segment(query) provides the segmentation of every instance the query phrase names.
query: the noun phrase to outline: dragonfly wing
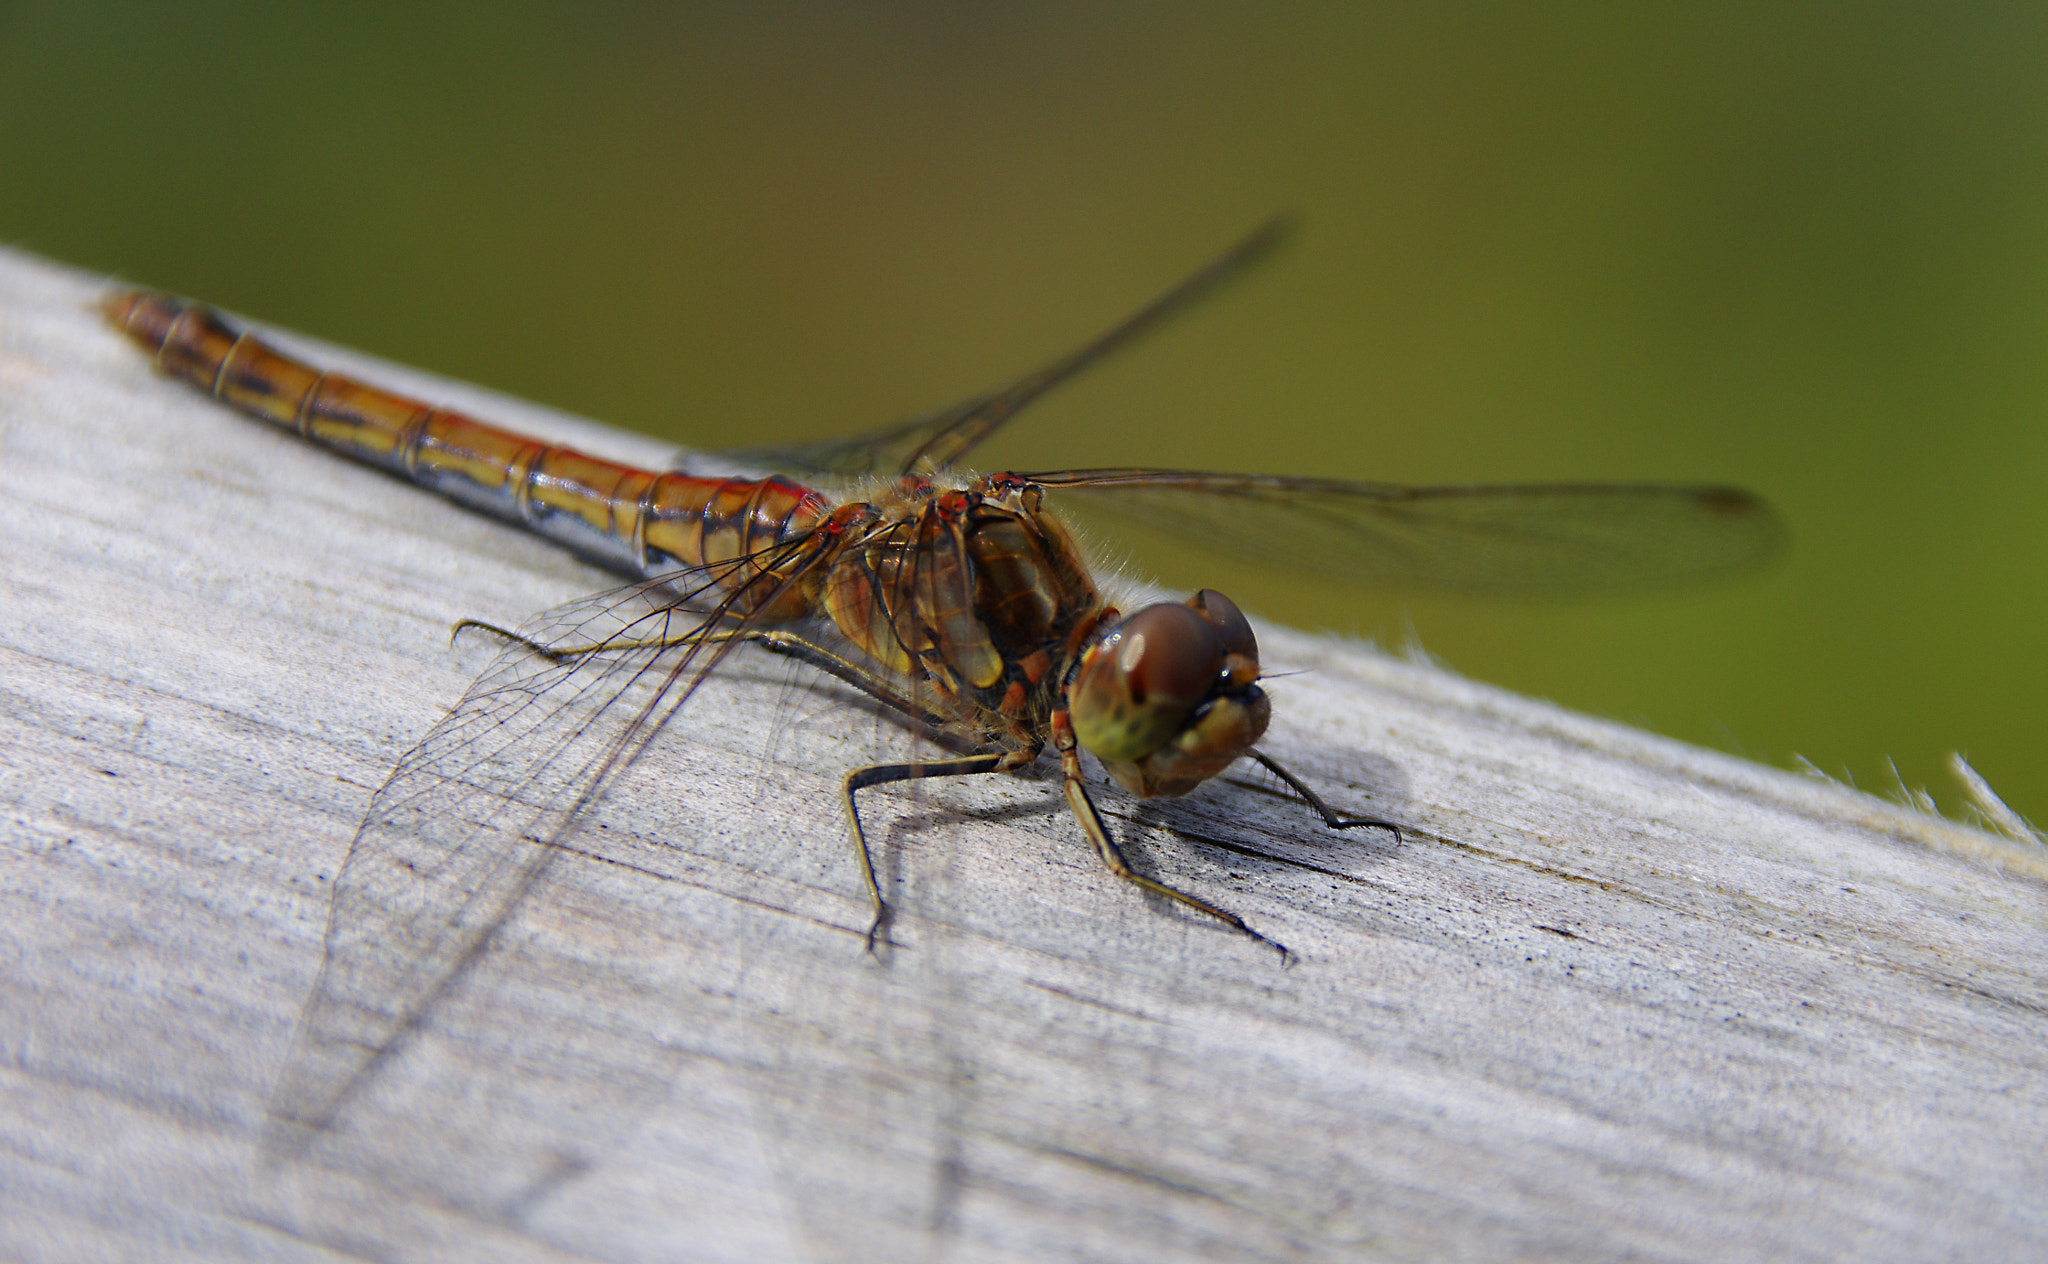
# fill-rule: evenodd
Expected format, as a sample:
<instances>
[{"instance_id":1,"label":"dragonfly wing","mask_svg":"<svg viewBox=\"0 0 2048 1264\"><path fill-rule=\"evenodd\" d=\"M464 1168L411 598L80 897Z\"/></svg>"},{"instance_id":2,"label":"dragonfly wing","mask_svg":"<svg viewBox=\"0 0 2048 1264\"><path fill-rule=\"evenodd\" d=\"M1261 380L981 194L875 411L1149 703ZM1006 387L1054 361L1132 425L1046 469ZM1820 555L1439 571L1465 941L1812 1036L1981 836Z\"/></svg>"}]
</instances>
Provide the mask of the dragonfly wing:
<instances>
[{"instance_id":1,"label":"dragonfly wing","mask_svg":"<svg viewBox=\"0 0 2048 1264\"><path fill-rule=\"evenodd\" d=\"M1302 477L1122 469L1020 475L1066 494L1080 507L1133 517L1208 549L1260 564L1369 586L1492 595L1565 595L1648 588L1703 580L1756 567L1782 546L1785 527L1770 506L1750 493L1726 487L1616 484L1498 485L1415 487Z\"/></svg>"},{"instance_id":2,"label":"dragonfly wing","mask_svg":"<svg viewBox=\"0 0 2048 1264\"><path fill-rule=\"evenodd\" d=\"M1109 330L1084 345L995 391L872 435L798 445L739 448L689 458L690 466L708 470L721 463L803 477L853 479L859 477L941 472L950 467L1029 404L1215 291L1218 286L1268 256L1289 234L1292 220L1282 215L1271 220Z\"/></svg>"},{"instance_id":3,"label":"dragonfly wing","mask_svg":"<svg viewBox=\"0 0 2048 1264\"><path fill-rule=\"evenodd\" d=\"M336 882L322 971L304 1013L293 1054L274 1094L266 1143L273 1153L296 1153L312 1142L422 1022L503 925L584 815L732 646L696 635L722 616L688 608L689 584L672 579L600 594L547 612L521 627L450 713L400 763L373 799ZM717 601L714 580L698 579L703 595Z\"/></svg>"},{"instance_id":4,"label":"dragonfly wing","mask_svg":"<svg viewBox=\"0 0 2048 1264\"><path fill-rule=\"evenodd\" d=\"M847 483L899 471L932 436L948 429L982 403L986 397L965 402L945 411L916 418L880 432L851 438L782 445L751 446L680 454L674 462L676 468L698 475L730 474L737 470L755 475L778 474L818 483Z\"/></svg>"}]
</instances>

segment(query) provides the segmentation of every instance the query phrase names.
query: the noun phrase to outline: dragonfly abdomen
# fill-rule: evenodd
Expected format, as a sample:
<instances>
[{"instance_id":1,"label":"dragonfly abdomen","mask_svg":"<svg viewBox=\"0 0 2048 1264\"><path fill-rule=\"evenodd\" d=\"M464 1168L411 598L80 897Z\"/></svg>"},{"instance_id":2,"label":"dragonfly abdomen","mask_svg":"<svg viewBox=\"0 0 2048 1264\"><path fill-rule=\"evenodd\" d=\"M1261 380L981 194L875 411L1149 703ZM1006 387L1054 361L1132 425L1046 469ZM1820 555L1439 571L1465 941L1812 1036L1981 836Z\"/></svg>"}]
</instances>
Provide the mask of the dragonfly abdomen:
<instances>
[{"instance_id":1,"label":"dragonfly abdomen","mask_svg":"<svg viewBox=\"0 0 2048 1264\"><path fill-rule=\"evenodd\" d=\"M207 391L224 402L331 449L405 477L453 499L534 530L608 566L643 577L745 557L806 533L824 517L830 505L817 493L781 477L755 481L657 473L595 458L314 368L235 327L207 306L151 291L114 295L103 305L114 326L153 353L158 369ZM735 573L732 587L751 576Z\"/></svg>"}]
</instances>

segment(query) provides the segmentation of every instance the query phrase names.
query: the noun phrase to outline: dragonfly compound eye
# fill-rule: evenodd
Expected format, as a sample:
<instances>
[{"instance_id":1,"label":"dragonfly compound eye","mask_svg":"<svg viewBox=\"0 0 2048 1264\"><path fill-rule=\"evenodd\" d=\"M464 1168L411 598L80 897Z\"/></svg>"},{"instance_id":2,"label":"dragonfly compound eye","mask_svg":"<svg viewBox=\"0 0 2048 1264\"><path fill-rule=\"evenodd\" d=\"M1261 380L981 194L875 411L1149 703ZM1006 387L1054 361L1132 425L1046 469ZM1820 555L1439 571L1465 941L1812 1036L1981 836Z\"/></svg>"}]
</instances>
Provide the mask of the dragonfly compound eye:
<instances>
[{"instance_id":1,"label":"dragonfly compound eye","mask_svg":"<svg viewBox=\"0 0 2048 1264\"><path fill-rule=\"evenodd\" d=\"M1257 686L1256 648L1249 627L1234 605L1214 594L1201 594L1221 601L1226 618L1192 604L1158 604L1134 614L1089 652L1069 694L1069 713L1078 742L1101 759L1120 783L1141 796L1182 794L1235 759L1264 731L1270 705Z\"/></svg>"},{"instance_id":2,"label":"dragonfly compound eye","mask_svg":"<svg viewBox=\"0 0 2048 1264\"><path fill-rule=\"evenodd\" d=\"M1233 601L1215 590L1203 589L1194 594L1187 604L1216 627L1225 657L1224 671L1226 688L1247 686L1258 678L1258 652L1255 635L1247 619Z\"/></svg>"}]
</instances>

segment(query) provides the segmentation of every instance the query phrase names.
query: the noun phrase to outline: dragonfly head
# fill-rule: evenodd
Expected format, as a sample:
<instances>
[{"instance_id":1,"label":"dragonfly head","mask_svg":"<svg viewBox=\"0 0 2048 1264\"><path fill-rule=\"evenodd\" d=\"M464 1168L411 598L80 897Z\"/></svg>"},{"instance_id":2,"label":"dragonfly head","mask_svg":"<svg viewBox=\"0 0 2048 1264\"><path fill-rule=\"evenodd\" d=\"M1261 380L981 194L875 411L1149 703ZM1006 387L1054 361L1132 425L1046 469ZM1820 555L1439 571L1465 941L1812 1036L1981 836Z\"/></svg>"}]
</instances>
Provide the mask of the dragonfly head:
<instances>
[{"instance_id":1,"label":"dragonfly head","mask_svg":"<svg viewBox=\"0 0 2048 1264\"><path fill-rule=\"evenodd\" d=\"M1270 718L1270 702L1257 684L1259 668L1256 640L1247 619L1233 602L1213 590L1201 590L1184 604L1166 603L1150 606L1124 620L1086 651L1067 696L1069 714L1078 743L1097 756L1122 786L1139 797L1180 796L1230 765L1262 735Z\"/></svg>"}]
</instances>

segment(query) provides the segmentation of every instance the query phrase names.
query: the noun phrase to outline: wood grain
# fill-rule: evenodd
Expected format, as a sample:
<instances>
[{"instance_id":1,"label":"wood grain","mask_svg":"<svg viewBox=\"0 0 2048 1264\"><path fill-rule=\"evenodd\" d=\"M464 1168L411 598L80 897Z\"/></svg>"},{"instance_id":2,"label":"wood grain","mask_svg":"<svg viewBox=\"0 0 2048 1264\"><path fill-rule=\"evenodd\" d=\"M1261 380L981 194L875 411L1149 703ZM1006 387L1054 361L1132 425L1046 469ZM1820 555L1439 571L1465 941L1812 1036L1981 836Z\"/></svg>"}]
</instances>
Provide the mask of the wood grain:
<instances>
[{"instance_id":1,"label":"wood grain","mask_svg":"<svg viewBox=\"0 0 2048 1264\"><path fill-rule=\"evenodd\" d=\"M2012 1259L2048 1255L2048 850L1540 704L1345 642L1262 628L1268 665L1305 672L1276 688L1272 751L1340 804L1403 821L1405 838L1333 833L1250 777L1165 806L1106 803L1140 865L1232 909L1300 953L1298 965L1118 884L1088 854L1049 779L994 779L872 799L902 947L882 964L860 951L866 911L832 798L838 774L884 736L863 713L771 661L735 673L684 712L429 1025L305 1159L268 1164L254 1142L319 956L331 882L370 793L480 665L447 631L459 617L508 622L612 582L539 542L298 443L159 378L91 312L97 280L0 254L0 867L0 1255L27 1260L1312 1260L1357 1258ZM654 442L325 348L311 352L376 380L617 459L661 460Z\"/></svg>"}]
</instances>

